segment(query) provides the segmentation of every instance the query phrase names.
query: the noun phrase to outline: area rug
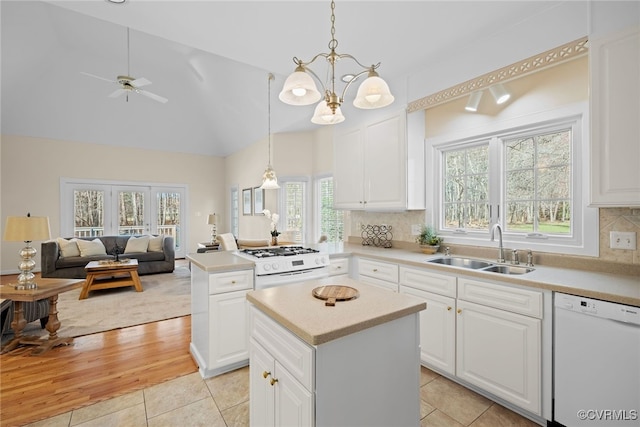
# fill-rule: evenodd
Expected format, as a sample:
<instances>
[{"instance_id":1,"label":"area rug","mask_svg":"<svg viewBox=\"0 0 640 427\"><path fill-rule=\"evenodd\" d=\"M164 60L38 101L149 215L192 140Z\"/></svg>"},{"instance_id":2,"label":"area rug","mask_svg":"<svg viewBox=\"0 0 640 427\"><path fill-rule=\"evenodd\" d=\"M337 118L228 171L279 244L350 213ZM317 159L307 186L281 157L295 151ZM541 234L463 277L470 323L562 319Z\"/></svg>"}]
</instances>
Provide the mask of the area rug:
<instances>
[{"instance_id":1,"label":"area rug","mask_svg":"<svg viewBox=\"0 0 640 427\"><path fill-rule=\"evenodd\" d=\"M61 326L58 332L58 336L75 337L183 316L190 314L190 271L186 262L177 263L174 272L140 276L144 292L136 292L132 286L120 288L91 291L87 299L79 300L80 288L60 294L57 306ZM48 330L40 328L40 321L29 323L22 333L27 335L48 336ZM2 338L3 344L13 337L13 333L7 333Z\"/></svg>"}]
</instances>

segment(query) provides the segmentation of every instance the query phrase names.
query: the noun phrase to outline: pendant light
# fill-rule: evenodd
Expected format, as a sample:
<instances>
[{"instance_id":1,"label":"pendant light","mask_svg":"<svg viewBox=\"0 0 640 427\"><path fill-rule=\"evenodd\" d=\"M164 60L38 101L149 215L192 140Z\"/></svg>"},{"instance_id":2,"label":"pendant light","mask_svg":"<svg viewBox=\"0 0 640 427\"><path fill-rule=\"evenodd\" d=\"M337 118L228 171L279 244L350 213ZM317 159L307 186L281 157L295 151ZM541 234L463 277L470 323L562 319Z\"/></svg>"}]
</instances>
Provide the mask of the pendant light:
<instances>
[{"instance_id":1,"label":"pendant light","mask_svg":"<svg viewBox=\"0 0 640 427\"><path fill-rule=\"evenodd\" d=\"M260 188L265 190L272 189L278 189L280 188L277 181L277 177L275 172L272 167L271 162L271 141L272 137L271 128L271 80L275 79L273 74L269 72L268 77L268 165L263 175L263 182Z\"/></svg>"},{"instance_id":2,"label":"pendant light","mask_svg":"<svg viewBox=\"0 0 640 427\"><path fill-rule=\"evenodd\" d=\"M351 84L366 74L357 92L353 105L361 109L372 109L381 108L391 104L394 100L387 83L376 73L380 63L369 66L362 65L354 56L347 54L340 54L336 52L338 42L335 36L335 1L331 0L331 39L328 45L330 53L319 53L306 63L294 56L293 60L296 65L294 72L287 78L279 95L279 99L286 104L302 106L311 104L320 101L315 110L311 121L316 124L334 124L342 122L345 118L340 109L347 91ZM354 61L362 70L352 73L340 95L336 91L335 64L342 59L349 59ZM309 67L315 60L322 57L329 63L329 68L326 87L315 72ZM322 85L322 93L317 89L314 78Z\"/></svg>"}]
</instances>

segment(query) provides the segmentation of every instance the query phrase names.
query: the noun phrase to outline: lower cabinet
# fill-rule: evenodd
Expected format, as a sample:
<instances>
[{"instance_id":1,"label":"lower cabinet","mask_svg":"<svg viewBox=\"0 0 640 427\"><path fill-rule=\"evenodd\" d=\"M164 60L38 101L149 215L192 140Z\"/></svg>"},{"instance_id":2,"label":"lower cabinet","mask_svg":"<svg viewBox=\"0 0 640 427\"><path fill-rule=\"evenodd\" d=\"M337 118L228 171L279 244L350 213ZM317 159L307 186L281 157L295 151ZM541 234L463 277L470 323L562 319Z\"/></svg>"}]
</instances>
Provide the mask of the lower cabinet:
<instances>
[{"instance_id":1,"label":"lower cabinet","mask_svg":"<svg viewBox=\"0 0 640 427\"><path fill-rule=\"evenodd\" d=\"M542 292L528 289L436 273L422 269L400 266L400 292L424 299L428 308L420 313L420 330L421 362L426 366L451 376L485 391L533 414L542 416L542 341L543 297Z\"/></svg>"},{"instance_id":2,"label":"lower cabinet","mask_svg":"<svg viewBox=\"0 0 640 427\"><path fill-rule=\"evenodd\" d=\"M349 273L349 263L350 261L348 257L343 257L341 258L331 258L329 268L329 275L334 278L339 277L348 277Z\"/></svg>"},{"instance_id":3,"label":"lower cabinet","mask_svg":"<svg viewBox=\"0 0 640 427\"><path fill-rule=\"evenodd\" d=\"M210 338L209 345L210 349L208 366L211 370L234 364L248 359L248 317L246 296L248 289L234 292L211 295L209 299L209 306Z\"/></svg>"},{"instance_id":4,"label":"lower cabinet","mask_svg":"<svg viewBox=\"0 0 640 427\"><path fill-rule=\"evenodd\" d=\"M391 263L365 258L358 258L357 261L358 266L357 267L358 274L357 279L363 282L396 292L398 292L398 282L399 268L398 264Z\"/></svg>"}]
</instances>

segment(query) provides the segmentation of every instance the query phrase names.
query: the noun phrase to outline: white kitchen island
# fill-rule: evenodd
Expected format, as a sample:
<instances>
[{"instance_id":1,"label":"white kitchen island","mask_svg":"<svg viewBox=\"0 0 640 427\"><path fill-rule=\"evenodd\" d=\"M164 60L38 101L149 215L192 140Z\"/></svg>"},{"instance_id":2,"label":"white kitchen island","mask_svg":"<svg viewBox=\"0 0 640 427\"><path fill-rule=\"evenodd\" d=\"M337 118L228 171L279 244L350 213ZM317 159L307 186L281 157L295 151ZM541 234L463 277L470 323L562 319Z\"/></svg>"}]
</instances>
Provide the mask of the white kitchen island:
<instances>
[{"instance_id":1,"label":"white kitchen island","mask_svg":"<svg viewBox=\"0 0 640 427\"><path fill-rule=\"evenodd\" d=\"M336 279L331 278L249 292L246 299L252 304L250 326L250 425L359 426L418 426L420 421L419 378L420 374L419 337L419 312L427 307L420 299L391 292L343 277ZM329 306L312 295L312 289L325 285L340 285L353 287L359 291L359 297L350 301L336 302L336 306Z\"/></svg>"}]
</instances>

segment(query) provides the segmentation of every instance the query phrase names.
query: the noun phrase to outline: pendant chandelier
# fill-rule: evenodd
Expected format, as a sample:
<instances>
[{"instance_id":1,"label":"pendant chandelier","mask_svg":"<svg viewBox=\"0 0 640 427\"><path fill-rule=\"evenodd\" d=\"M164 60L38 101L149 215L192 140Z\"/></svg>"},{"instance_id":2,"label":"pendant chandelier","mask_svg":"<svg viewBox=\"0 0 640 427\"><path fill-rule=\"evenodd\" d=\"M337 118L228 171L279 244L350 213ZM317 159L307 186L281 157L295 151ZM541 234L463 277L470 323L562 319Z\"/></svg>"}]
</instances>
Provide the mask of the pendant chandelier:
<instances>
[{"instance_id":1,"label":"pendant chandelier","mask_svg":"<svg viewBox=\"0 0 640 427\"><path fill-rule=\"evenodd\" d=\"M272 137L271 128L271 81L274 80L274 76L271 72L268 75L268 165L263 175L261 189L278 189L280 188L277 181L277 177L275 172L272 167L271 162L271 141Z\"/></svg>"},{"instance_id":2,"label":"pendant chandelier","mask_svg":"<svg viewBox=\"0 0 640 427\"><path fill-rule=\"evenodd\" d=\"M348 89L358 78L367 73L367 76L358 89L356 97L353 102L354 107L365 109L372 109L381 108L391 104L394 100L387 84L376 72L381 63L374 64L368 67L360 63L356 58L349 54L338 54L336 50L338 43L335 37L335 2L331 0L331 39L328 45L330 52L318 54L306 63L294 56L293 61L296 65L295 71L287 78L278 99L287 104L294 105L310 105L322 99L316 107L311 122L318 124L336 124L346 120L340 108L344 101L344 97ZM350 59L363 69L349 78L345 79L346 85L339 96L336 92L335 83L336 83L335 68L336 62L341 59ZM319 57L325 58L329 64L327 86L325 86L320 78L308 67ZM324 95L319 92L312 76L319 82L322 87Z\"/></svg>"}]
</instances>

